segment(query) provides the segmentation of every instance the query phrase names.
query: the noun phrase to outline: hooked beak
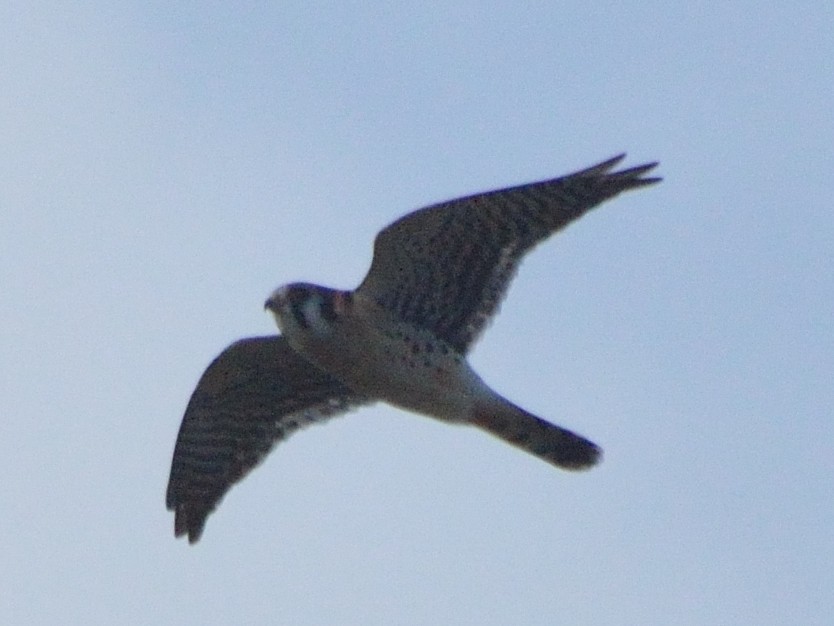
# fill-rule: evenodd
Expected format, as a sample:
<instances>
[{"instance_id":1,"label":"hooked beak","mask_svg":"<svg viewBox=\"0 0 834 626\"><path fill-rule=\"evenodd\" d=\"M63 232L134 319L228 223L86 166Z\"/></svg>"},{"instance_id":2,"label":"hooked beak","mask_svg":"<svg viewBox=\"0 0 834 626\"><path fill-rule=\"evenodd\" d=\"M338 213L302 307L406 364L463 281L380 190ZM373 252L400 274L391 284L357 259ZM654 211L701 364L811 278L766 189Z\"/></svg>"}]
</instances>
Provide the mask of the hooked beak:
<instances>
[{"instance_id":1,"label":"hooked beak","mask_svg":"<svg viewBox=\"0 0 834 626\"><path fill-rule=\"evenodd\" d=\"M264 304L264 309L270 311L274 314L276 314L285 306L286 300L286 294L284 288L280 288L272 292L266 300Z\"/></svg>"}]
</instances>

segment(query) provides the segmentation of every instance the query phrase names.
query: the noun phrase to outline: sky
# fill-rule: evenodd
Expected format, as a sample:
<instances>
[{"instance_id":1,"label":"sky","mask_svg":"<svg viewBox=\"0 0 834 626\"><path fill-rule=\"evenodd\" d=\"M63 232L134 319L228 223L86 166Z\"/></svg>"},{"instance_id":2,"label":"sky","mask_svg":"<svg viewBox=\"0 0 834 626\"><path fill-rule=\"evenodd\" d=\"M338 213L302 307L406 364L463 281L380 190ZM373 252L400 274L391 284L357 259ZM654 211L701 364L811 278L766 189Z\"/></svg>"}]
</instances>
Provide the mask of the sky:
<instances>
[{"instance_id":1,"label":"sky","mask_svg":"<svg viewBox=\"0 0 834 626\"><path fill-rule=\"evenodd\" d=\"M834 330L834 177L833 9L830 3L424 2L414 6L390 2L32 2L0 6L0 621L4 624L647 624L828 624L834 611ZM296 433L227 495L196 546L176 539L164 498L175 438L189 396L207 363L234 339L278 332L262 303L275 286L298 280L351 289L365 276L376 231L410 210L452 197L566 174L626 150L628 166L658 160L662 184L617 197L549 240L526 258L499 315L470 355L483 380L527 410L589 436L606 451L601 466L581 474L562 472L483 433L377 405Z\"/></svg>"}]
</instances>

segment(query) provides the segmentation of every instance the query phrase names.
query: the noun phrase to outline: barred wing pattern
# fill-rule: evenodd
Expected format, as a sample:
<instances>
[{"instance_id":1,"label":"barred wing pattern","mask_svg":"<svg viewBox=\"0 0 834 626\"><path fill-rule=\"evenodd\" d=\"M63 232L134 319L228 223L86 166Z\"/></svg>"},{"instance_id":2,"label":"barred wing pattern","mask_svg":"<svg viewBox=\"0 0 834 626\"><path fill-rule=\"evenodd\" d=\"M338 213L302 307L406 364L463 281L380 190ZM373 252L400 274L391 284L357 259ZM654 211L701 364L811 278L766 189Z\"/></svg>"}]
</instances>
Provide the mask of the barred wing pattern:
<instances>
[{"instance_id":1,"label":"barred wing pattern","mask_svg":"<svg viewBox=\"0 0 834 626\"><path fill-rule=\"evenodd\" d=\"M624 191L658 182L660 178L641 178L656 162L616 172L611 171L626 155L620 155L595 166L560 178L474 195L426 207L397 220L379 233L375 241L371 268L357 292L370 297L405 321L429 329L464 355L496 311L524 254L546 238L604 201Z\"/></svg>"},{"instance_id":2,"label":"barred wing pattern","mask_svg":"<svg viewBox=\"0 0 834 626\"><path fill-rule=\"evenodd\" d=\"M356 394L329 375L310 364L291 349L283 336L269 336L240 340L227 348L206 369L189 401L176 443L166 498L167 509L175 511L175 536L187 534L190 544L199 540L207 518L234 483L238 482L259 463L275 444L299 428L341 413L370 400Z\"/></svg>"}]
</instances>

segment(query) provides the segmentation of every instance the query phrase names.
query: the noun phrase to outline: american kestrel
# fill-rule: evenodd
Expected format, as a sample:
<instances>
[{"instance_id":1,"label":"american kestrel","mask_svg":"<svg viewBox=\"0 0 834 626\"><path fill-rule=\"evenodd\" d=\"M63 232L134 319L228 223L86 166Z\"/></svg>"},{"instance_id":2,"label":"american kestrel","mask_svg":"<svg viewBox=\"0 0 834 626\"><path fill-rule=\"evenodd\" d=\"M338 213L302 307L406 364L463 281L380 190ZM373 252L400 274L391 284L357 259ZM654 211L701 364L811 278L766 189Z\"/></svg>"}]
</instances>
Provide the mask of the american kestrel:
<instances>
[{"instance_id":1,"label":"american kestrel","mask_svg":"<svg viewBox=\"0 0 834 626\"><path fill-rule=\"evenodd\" d=\"M586 470L597 462L602 451L591 441L529 413L492 390L467 363L466 354L497 309L524 253L595 206L623 191L656 183L662 179L644 176L656 162L613 172L625 154L586 169L560 178L460 198L414 211L389 225L376 236L372 266L360 286L352 291L341 291L299 282L283 286L271 293L264 306L274 315L281 335L241 339L224 350L206 369L188 403L176 443L167 492L167 508L175 512L175 536L187 535L191 544L199 540L207 518L231 487L253 469L276 443L301 427L377 400L450 423L474 425L562 469Z\"/></svg>"}]
</instances>

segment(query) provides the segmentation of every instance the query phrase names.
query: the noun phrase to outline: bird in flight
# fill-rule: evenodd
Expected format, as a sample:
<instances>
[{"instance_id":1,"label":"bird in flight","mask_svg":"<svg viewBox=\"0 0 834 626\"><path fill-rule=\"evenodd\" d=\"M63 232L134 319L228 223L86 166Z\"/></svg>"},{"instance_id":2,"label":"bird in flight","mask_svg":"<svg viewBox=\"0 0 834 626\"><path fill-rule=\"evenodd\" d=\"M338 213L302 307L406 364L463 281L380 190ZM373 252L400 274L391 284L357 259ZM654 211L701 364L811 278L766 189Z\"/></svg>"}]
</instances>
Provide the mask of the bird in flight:
<instances>
[{"instance_id":1,"label":"bird in flight","mask_svg":"<svg viewBox=\"0 0 834 626\"><path fill-rule=\"evenodd\" d=\"M468 196L419 209L390 224L376 236L371 269L357 289L344 292L302 282L279 287L264 304L273 315L282 334L242 339L228 346L206 369L191 396L176 441L166 499L167 508L175 513L175 536L187 535L191 544L199 540L207 518L228 491L263 459L275 444L303 426L378 401L448 422L475 426L558 467L569 470L588 469L600 459L601 448L583 437L531 414L493 391L469 366L466 355L498 307L523 256L537 244L599 204L621 192L660 182L660 178L643 176L658 164L652 163L618 171L614 169L625 154L560 178Z\"/></svg>"}]
</instances>

